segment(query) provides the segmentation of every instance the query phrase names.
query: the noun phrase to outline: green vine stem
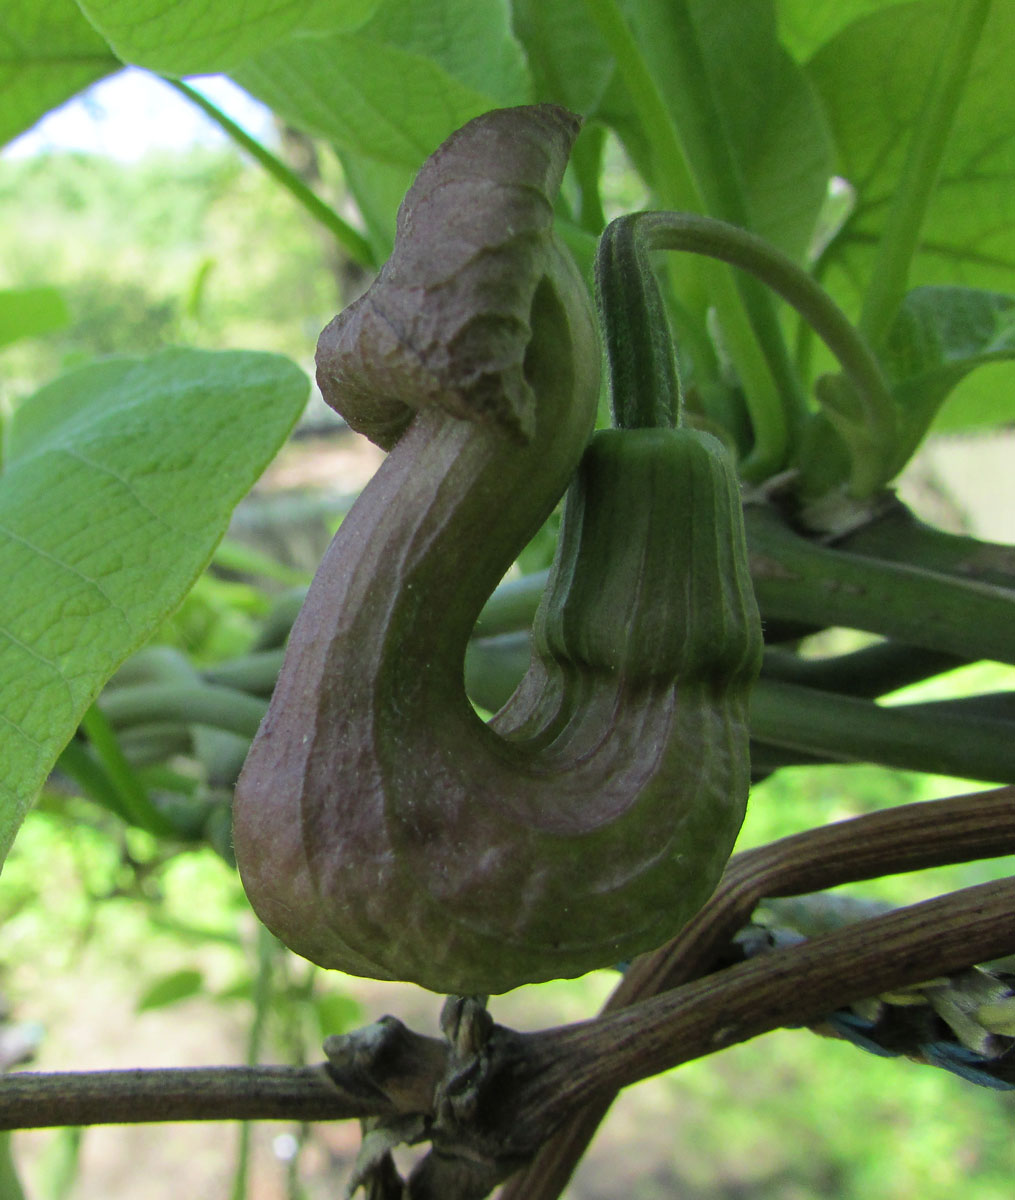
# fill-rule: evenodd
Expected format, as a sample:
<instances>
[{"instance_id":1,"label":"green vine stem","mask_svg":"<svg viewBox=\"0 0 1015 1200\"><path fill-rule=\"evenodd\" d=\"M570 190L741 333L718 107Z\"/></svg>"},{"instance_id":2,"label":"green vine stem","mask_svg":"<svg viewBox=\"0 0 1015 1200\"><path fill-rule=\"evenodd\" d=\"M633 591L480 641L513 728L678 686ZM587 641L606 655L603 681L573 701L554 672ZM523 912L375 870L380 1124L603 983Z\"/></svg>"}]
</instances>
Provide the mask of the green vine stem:
<instances>
[{"instance_id":1,"label":"green vine stem","mask_svg":"<svg viewBox=\"0 0 1015 1200\"><path fill-rule=\"evenodd\" d=\"M156 723L175 722L206 726L239 734L249 738L254 737L267 706L265 701L238 689L202 684L187 685L170 683L129 686L105 690L99 702L100 708L111 725L120 730Z\"/></svg>"},{"instance_id":2,"label":"green vine stem","mask_svg":"<svg viewBox=\"0 0 1015 1200\"><path fill-rule=\"evenodd\" d=\"M864 298L859 327L872 346L881 346L899 309L906 290L912 259L916 251L925 215L937 183L942 156L991 5L992 0L955 0L942 43L940 57L920 111L915 117L903 173L894 188L887 217L881 233L875 264Z\"/></svg>"},{"instance_id":3,"label":"green vine stem","mask_svg":"<svg viewBox=\"0 0 1015 1200\"><path fill-rule=\"evenodd\" d=\"M928 705L885 707L861 698L840 695L762 677L756 686L751 699L751 735L762 743L796 751L828 761L878 763L885 766L998 783L1015 783L1015 725L1010 721L993 719L980 713Z\"/></svg>"},{"instance_id":4,"label":"green vine stem","mask_svg":"<svg viewBox=\"0 0 1015 1200\"><path fill-rule=\"evenodd\" d=\"M154 806L142 782L125 756L116 732L101 709L94 703L87 711L81 721L81 729L88 739L110 782L118 794L125 818L128 822L162 835L173 832L173 826Z\"/></svg>"},{"instance_id":5,"label":"green vine stem","mask_svg":"<svg viewBox=\"0 0 1015 1200\"><path fill-rule=\"evenodd\" d=\"M173 88L212 119L236 144L258 162L312 217L332 234L354 262L367 269L375 269L377 264L373 250L365 237L315 194L296 173L258 141L253 138L203 94L182 80L165 77L161 77L166 84Z\"/></svg>"},{"instance_id":6,"label":"green vine stem","mask_svg":"<svg viewBox=\"0 0 1015 1200\"><path fill-rule=\"evenodd\" d=\"M896 406L880 364L869 345L823 288L781 251L755 235L728 223L690 213L644 212L616 219L634 225L633 241L644 255L651 250L678 250L718 259L753 275L788 302L817 333L839 361L852 387L849 409L844 408L840 396L842 389L817 393L821 402L838 401L827 410L829 419L844 436L852 458L852 492L862 498L881 486L890 475L898 438Z\"/></svg>"},{"instance_id":7,"label":"green vine stem","mask_svg":"<svg viewBox=\"0 0 1015 1200\"><path fill-rule=\"evenodd\" d=\"M966 660L954 654L889 641L877 643L846 654L822 658L808 658L774 647L766 648L762 673L769 678L863 698L872 699L965 665Z\"/></svg>"},{"instance_id":8,"label":"green vine stem","mask_svg":"<svg viewBox=\"0 0 1015 1200\"><path fill-rule=\"evenodd\" d=\"M872 703L874 697L961 664L955 656L888 643L834 659L804 659L783 651L767 650L762 674L753 691L750 712L752 771L772 770L775 764L869 761L885 766L995 782L1015 782L1015 717L1010 695L1000 694L886 708ZM529 638L523 634L509 634L472 643L465 663L470 695L494 711L507 701L524 672L529 653Z\"/></svg>"},{"instance_id":9,"label":"green vine stem","mask_svg":"<svg viewBox=\"0 0 1015 1200\"><path fill-rule=\"evenodd\" d=\"M825 627L835 625L864 630L896 641L959 656L967 661L985 659L1015 664L1015 626L1012 594L1004 589L919 568L822 546L793 532L768 506L751 504L745 510L752 578L761 609L767 620L781 620Z\"/></svg>"},{"instance_id":10,"label":"green vine stem","mask_svg":"<svg viewBox=\"0 0 1015 1200\"><path fill-rule=\"evenodd\" d=\"M860 527L834 541L835 547L850 553L883 559L1009 590L1015 603L1015 547L936 529L921 521L897 498L887 498L881 503L877 515Z\"/></svg>"},{"instance_id":11,"label":"green vine stem","mask_svg":"<svg viewBox=\"0 0 1015 1200\"><path fill-rule=\"evenodd\" d=\"M248 896L266 924L296 951L324 966L459 993L493 992L615 961L623 946L653 945L711 890L733 842L747 788L746 697L760 657L760 630L746 572L737 483L717 442L689 430L604 430L586 449L598 400L598 347L586 286L552 235L552 202L577 125L563 110L544 106L487 113L458 132L426 163L401 208L395 252L366 298L336 318L318 343L318 375L325 397L391 452L337 531L293 629L279 683L236 788L235 851ZM556 503L572 476L556 565L536 623L530 669L509 703L486 725L468 703L462 680L465 649L481 609L504 572ZM710 603L687 604L689 582Z\"/></svg>"},{"instance_id":12,"label":"green vine stem","mask_svg":"<svg viewBox=\"0 0 1015 1200\"><path fill-rule=\"evenodd\" d=\"M245 1066L255 1070L262 1056L272 1004L276 963L280 948L276 940L262 925L256 929L256 965L253 975L252 1011L246 1046ZM239 1122L239 1133L230 1200L248 1200L253 1146L253 1124L248 1120Z\"/></svg>"},{"instance_id":13,"label":"green vine stem","mask_svg":"<svg viewBox=\"0 0 1015 1200\"><path fill-rule=\"evenodd\" d=\"M284 655L281 649L256 652L208 666L201 671L201 677L205 682L214 686L231 688L257 696L269 697L274 688Z\"/></svg>"}]
</instances>

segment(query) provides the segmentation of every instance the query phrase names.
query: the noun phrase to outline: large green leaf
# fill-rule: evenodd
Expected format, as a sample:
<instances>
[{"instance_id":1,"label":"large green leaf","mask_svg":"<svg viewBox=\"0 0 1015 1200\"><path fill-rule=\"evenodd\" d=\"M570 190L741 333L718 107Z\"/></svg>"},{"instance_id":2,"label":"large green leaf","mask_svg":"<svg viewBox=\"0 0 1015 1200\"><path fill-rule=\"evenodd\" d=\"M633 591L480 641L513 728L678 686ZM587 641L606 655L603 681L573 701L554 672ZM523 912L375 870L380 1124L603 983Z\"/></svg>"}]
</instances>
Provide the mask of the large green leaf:
<instances>
[{"instance_id":1,"label":"large green leaf","mask_svg":"<svg viewBox=\"0 0 1015 1200\"><path fill-rule=\"evenodd\" d=\"M741 176L753 229L798 260L803 258L811 242L832 173L833 150L823 113L802 70L779 44L772 0L696 0L693 8L712 87L723 119L723 132Z\"/></svg>"},{"instance_id":2,"label":"large green leaf","mask_svg":"<svg viewBox=\"0 0 1015 1200\"><path fill-rule=\"evenodd\" d=\"M828 251L824 281L841 302L854 311L868 278L877 242L899 179L913 129L955 12L950 2L892 5L850 25L823 47L807 67L828 114L838 152L837 169L856 191L854 212ZM1015 58L1015 23L1009 3L993 4L943 156L938 186L930 204L909 280L910 286L959 284L999 291L1011 291L1015 259L1015 93L1010 80Z\"/></svg>"},{"instance_id":3,"label":"large green leaf","mask_svg":"<svg viewBox=\"0 0 1015 1200\"><path fill-rule=\"evenodd\" d=\"M259 353L168 350L148 358L105 361L74 371L41 390L15 413L0 490L0 860L6 854L20 821L85 712L115 668L140 645L181 600L211 556L234 507L266 465L303 408L308 386L304 374L286 358Z\"/></svg>"},{"instance_id":4,"label":"large green leaf","mask_svg":"<svg viewBox=\"0 0 1015 1200\"><path fill-rule=\"evenodd\" d=\"M531 84L524 53L513 31L509 0L383 0L372 19L362 28L362 34L371 40L421 56L436 64L452 78L489 97L495 105L510 105L526 101Z\"/></svg>"},{"instance_id":5,"label":"large green leaf","mask_svg":"<svg viewBox=\"0 0 1015 1200\"><path fill-rule=\"evenodd\" d=\"M242 4L210 3L206 0L78 0L81 10L124 61L168 75L201 74L226 71L251 56L291 36L348 31L360 27L376 7L379 0L247 0Z\"/></svg>"},{"instance_id":6,"label":"large green leaf","mask_svg":"<svg viewBox=\"0 0 1015 1200\"><path fill-rule=\"evenodd\" d=\"M639 48L668 107L670 118L693 159L689 164L711 215L745 224L799 260L811 241L826 195L834 154L820 104L801 69L778 43L773 0L686 0L679 6L664 0L628 0ZM614 86L606 97L605 118L613 125L653 184L652 147L641 141L647 133L621 87ZM688 20L703 61L704 81L673 68Z\"/></svg>"},{"instance_id":7,"label":"large green leaf","mask_svg":"<svg viewBox=\"0 0 1015 1200\"><path fill-rule=\"evenodd\" d=\"M906 459L941 408L941 427L962 428L981 423L984 418L1008 421L1015 420L1015 396L994 386L994 412L970 411L959 396L949 399L956 388L974 369L985 364L1015 360L1015 296L955 287L925 287L909 292L891 329L884 351L885 365L899 404L906 438L905 453Z\"/></svg>"},{"instance_id":8,"label":"large green leaf","mask_svg":"<svg viewBox=\"0 0 1015 1200\"><path fill-rule=\"evenodd\" d=\"M68 310L62 293L56 288L46 286L0 289L0 348L23 338L41 335L64 327L70 319Z\"/></svg>"},{"instance_id":9,"label":"large green leaf","mask_svg":"<svg viewBox=\"0 0 1015 1200\"><path fill-rule=\"evenodd\" d=\"M339 151L345 182L363 219L367 236L378 262L384 262L393 250L397 212L402 199L410 187L416 172L414 167L383 162L365 155Z\"/></svg>"},{"instance_id":10,"label":"large green leaf","mask_svg":"<svg viewBox=\"0 0 1015 1200\"><path fill-rule=\"evenodd\" d=\"M82 16L73 0L6 0L0 13L0 144L5 143L27 130L49 111L95 81L119 69L121 64L104 41Z\"/></svg>"},{"instance_id":11,"label":"large green leaf","mask_svg":"<svg viewBox=\"0 0 1015 1200\"><path fill-rule=\"evenodd\" d=\"M598 109L615 68L613 55L596 27L589 21L586 0L557 0L553 4L542 0L513 0L514 28L525 48L534 80L537 99L561 104L578 113L590 115Z\"/></svg>"},{"instance_id":12,"label":"large green leaf","mask_svg":"<svg viewBox=\"0 0 1015 1200\"><path fill-rule=\"evenodd\" d=\"M912 0L775 0L781 41L799 62L809 58L826 42L855 20L893 4L908 3Z\"/></svg>"},{"instance_id":13,"label":"large green leaf","mask_svg":"<svg viewBox=\"0 0 1015 1200\"><path fill-rule=\"evenodd\" d=\"M235 80L294 125L332 141L338 148L394 165L414 168L452 131L486 109L527 101L529 86L520 49L509 30L507 5L501 0L435 0L427 5L415 0L385 0L373 20L355 34L291 40L246 62L232 74Z\"/></svg>"}]
</instances>

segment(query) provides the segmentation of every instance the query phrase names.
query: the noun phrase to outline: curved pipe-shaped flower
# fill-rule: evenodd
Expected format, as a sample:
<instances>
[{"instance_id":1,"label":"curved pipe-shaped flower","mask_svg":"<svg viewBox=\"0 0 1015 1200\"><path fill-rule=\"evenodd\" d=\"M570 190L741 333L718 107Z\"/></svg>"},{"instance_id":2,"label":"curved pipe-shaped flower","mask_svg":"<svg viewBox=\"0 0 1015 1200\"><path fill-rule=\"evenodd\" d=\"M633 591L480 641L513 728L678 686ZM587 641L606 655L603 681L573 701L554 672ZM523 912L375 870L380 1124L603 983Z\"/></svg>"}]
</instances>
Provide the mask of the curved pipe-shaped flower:
<instances>
[{"instance_id":1,"label":"curved pipe-shaped flower","mask_svg":"<svg viewBox=\"0 0 1015 1200\"><path fill-rule=\"evenodd\" d=\"M316 576L292 634L274 698L236 787L235 851L248 896L264 922L292 949L322 965L372 977L412 980L439 992L501 992L522 983L578 974L656 945L680 926L713 890L742 818L748 782L746 693L761 651L740 526L721 535L739 504L734 482L710 447L677 473L650 465L652 439L683 431L640 430L646 461L626 472L609 440L627 432L600 434L584 458L599 390L599 350L586 287L552 233L552 204L578 124L570 113L544 106L491 112L461 129L424 165L400 212L395 252L369 292L325 329L318 349L318 377L327 400L391 452L342 524ZM462 684L465 645L484 601L557 502L581 461L555 569L535 630L532 666L513 698L488 726L473 711ZM699 599L719 602L694 620L696 569L713 577L732 560L732 586L706 585ZM676 558L685 573L645 565Z\"/></svg>"}]
</instances>

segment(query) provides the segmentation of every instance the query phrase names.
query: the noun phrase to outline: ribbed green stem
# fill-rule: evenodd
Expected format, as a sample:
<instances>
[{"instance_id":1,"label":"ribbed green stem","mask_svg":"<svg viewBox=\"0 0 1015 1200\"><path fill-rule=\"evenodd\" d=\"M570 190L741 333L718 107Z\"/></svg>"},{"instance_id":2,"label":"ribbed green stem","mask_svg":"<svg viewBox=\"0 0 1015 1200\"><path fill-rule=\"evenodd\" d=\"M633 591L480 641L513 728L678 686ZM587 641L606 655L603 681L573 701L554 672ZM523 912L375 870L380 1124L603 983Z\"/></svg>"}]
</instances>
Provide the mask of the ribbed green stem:
<instances>
[{"instance_id":1,"label":"ribbed green stem","mask_svg":"<svg viewBox=\"0 0 1015 1200\"><path fill-rule=\"evenodd\" d=\"M856 491L869 492L868 477L881 482L890 475L897 441L895 402L877 357L852 323L818 283L783 253L759 237L730 224L690 213L650 212L617 219L636 223L637 233L645 249L685 251L718 259L754 276L790 304L817 333L839 361L855 392L857 411L848 415L858 431L850 442Z\"/></svg>"},{"instance_id":2,"label":"ribbed green stem","mask_svg":"<svg viewBox=\"0 0 1015 1200\"><path fill-rule=\"evenodd\" d=\"M853 553L879 558L1008 589L1015 593L1015 547L1006 544L983 541L974 537L946 532L923 523L898 500L889 503L881 515L836 542L837 547Z\"/></svg>"},{"instance_id":3,"label":"ribbed green stem","mask_svg":"<svg viewBox=\"0 0 1015 1200\"><path fill-rule=\"evenodd\" d=\"M916 251L925 216L938 179L942 156L991 4L991 0L956 0L942 45L941 56L915 123L903 172L893 190L890 209L882 231L876 261L865 296L859 326L872 345L881 346L898 311L906 290L911 262Z\"/></svg>"},{"instance_id":4,"label":"ribbed green stem","mask_svg":"<svg viewBox=\"0 0 1015 1200\"><path fill-rule=\"evenodd\" d=\"M1006 590L905 565L848 553L819 545L791 531L775 513L763 506L748 505L745 511L752 578L761 611L766 618L826 626L836 625L865 630L901 642L956 655L968 661L986 659L1015 664L1015 598Z\"/></svg>"},{"instance_id":5,"label":"ribbed green stem","mask_svg":"<svg viewBox=\"0 0 1015 1200\"><path fill-rule=\"evenodd\" d=\"M680 422L680 389L674 352L665 311L650 258L635 218L619 218L609 225L601 237L595 264L597 304L609 368L611 405L614 426L621 429L672 428Z\"/></svg>"},{"instance_id":6,"label":"ribbed green stem","mask_svg":"<svg viewBox=\"0 0 1015 1200\"><path fill-rule=\"evenodd\" d=\"M763 673L766 678L872 699L964 665L965 660L956 655L893 642L881 642L854 652L827 658L803 658L788 651L772 648L765 650Z\"/></svg>"},{"instance_id":7,"label":"ribbed green stem","mask_svg":"<svg viewBox=\"0 0 1015 1200\"><path fill-rule=\"evenodd\" d=\"M883 707L866 700L834 694L792 684L761 679L752 693L750 721L752 736L768 744L844 762L872 762L895 768L1001 783L1015 783L1015 726L1010 722L917 706L907 707Z\"/></svg>"},{"instance_id":8,"label":"ribbed green stem","mask_svg":"<svg viewBox=\"0 0 1015 1200\"><path fill-rule=\"evenodd\" d=\"M234 141L263 167L317 221L332 233L338 242L356 263L370 270L377 266L376 258L367 239L313 192L295 172L252 137L201 93L183 81L162 76L165 82L202 110Z\"/></svg>"}]
</instances>

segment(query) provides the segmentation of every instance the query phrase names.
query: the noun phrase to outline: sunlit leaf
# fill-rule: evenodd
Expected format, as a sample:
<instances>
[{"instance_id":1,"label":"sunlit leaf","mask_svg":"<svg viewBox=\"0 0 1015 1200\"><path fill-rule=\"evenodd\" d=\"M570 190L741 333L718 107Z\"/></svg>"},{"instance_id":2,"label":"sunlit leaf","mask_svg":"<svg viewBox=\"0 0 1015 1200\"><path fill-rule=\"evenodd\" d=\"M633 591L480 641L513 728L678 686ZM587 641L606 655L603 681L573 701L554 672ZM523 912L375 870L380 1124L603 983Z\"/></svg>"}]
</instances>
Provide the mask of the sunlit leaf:
<instances>
[{"instance_id":1,"label":"sunlit leaf","mask_svg":"<svg viewBox=\"0 0 1015 1200\"><path fill-rule=\"evenodd\" d=\"M800 61L807 59L824 44L852 22L870 13L897 3L908 3L912 0L775 0L780 36L783 45Z\"/></svg>"},{"instance_id":2,"label":"sunlit leaf","mask_svg":"<svg viewBox=\"0 0 1015 1200\"><path fill-rule=\"evenodd\" d=\"M23 338L37 336L65 327L71 318L62 294L57 288L43 286L0 290L0 348Z\"/></svg>"},{"instance_id":3,"label":"sunlit leaf","mask_svg":"<svg viewBox=\"0 0 1015 1200\"><path fill-rule=\"evenodd\" d=\"M25 811L104 682L178 604L210 558L234 507L261 473L299 415L307 394L307 378L290 360L262 353L168 350L146 359L104 361L64 376L32 397L15 413L0 488L0 855L5 855Z\"/></svg>"},{"instance_id":4,"label":"sunlit leaf","mask_svg":"<svg viewBox=\"0 0 1015 1200\"><path fill-rule=\"evenodd\" d=\"M494 107L526 102L529 88L521 50L510 32L506 4L499 0L443 0L429 5L416 0L387 0L374 19L355 34L291 40L248 61L232 74L235 80L294 125L333 141L339 148L390 164L414 168L452 131L480 113Z\"/></svg>"},{"instance_id":5,"label":"sunlit leaf","mask_svg":"<svg viewBox=\"0 0 1015 1200\"><path fill-rule=\"evenodd\" d=\"M176 971L160 977L146 989L137 1002L137 1011L141 1012L166 1007L200 993L204 984L203 973L196 969L190 968Z\"/></svg>"},{"instance_id":6,"label":"sunlit leaf","mask_svg":"<svg viewBox=\"0 0 1015 1200\"><path fill-rule=\"evenodd\" d=\"M358 28L377 6L378 0L247 0L241 5L210 3L205 0L78 0L82 11L124 61L168 75L201 74L226 71L244 59L290 36L338 32Z\"/></svg>"},{"instance_id":7,"label":"sunlit leaf","mask_svg":"<svg viewBox=\"0 0 1015 1200\"><path fill-rule=\"evenodd\" d=\"M956 9L951 2L892 5L848 26L821 49L806 68L826 108L839 158L835 168L855 188L856 202L851 216L830 248L823 280L846 307L855 311L873 264L879 236L896 189L915 124ZM929 207L909 279L910 285L962 285L1010 291L1015 264L1015 92L1010 83L1015 53L1015 24L1009 4L994 4L985 25L943 155L938 185Z\"/></svg>"},{"instance_id":8,"label":"sunlit leaf","mask_svg":"<svg viewBox=\"0 0 1015 1200\"><path fill-rule=\"evenodd\" d=\"M963 405L948 399L960 382L976 368L985 364L1015 360L1015 296L956 287L925 287L909 292L891 329L884 352L885 363L908 435L907 446L911 450L943 404L946 427L957 429L980 423L975 414L963 411ZM1015 420L1015 395L1000 393L998 419Z\"/></svg>"},{"instance_id":9,"label":"sunlit leaf","mask_svg":"<svg viewBox=\"0 0 1015 1200\"><path fill-rule=\"evenodd\" d=\"M536 87L536 98L564 105L587 116L598 108L615 67L613 55L594 24L589 21L585 0L560 0L552 4L544 0L514 0L515 29L527 52Z\"/></svg>"},{"instance_id":10,"label":"sunlit leaf","mask_svg":"<svg viewBox=\"0 0 1015 1200\"><path fill-rule=\"evenodd\" d=\"M0 144L5 143L27 130L48 112L62 104L90 84L119 69L122 65L105 41L84 18L73 0L7 0L0 11Z\"/></svg>"}]
</instances>

